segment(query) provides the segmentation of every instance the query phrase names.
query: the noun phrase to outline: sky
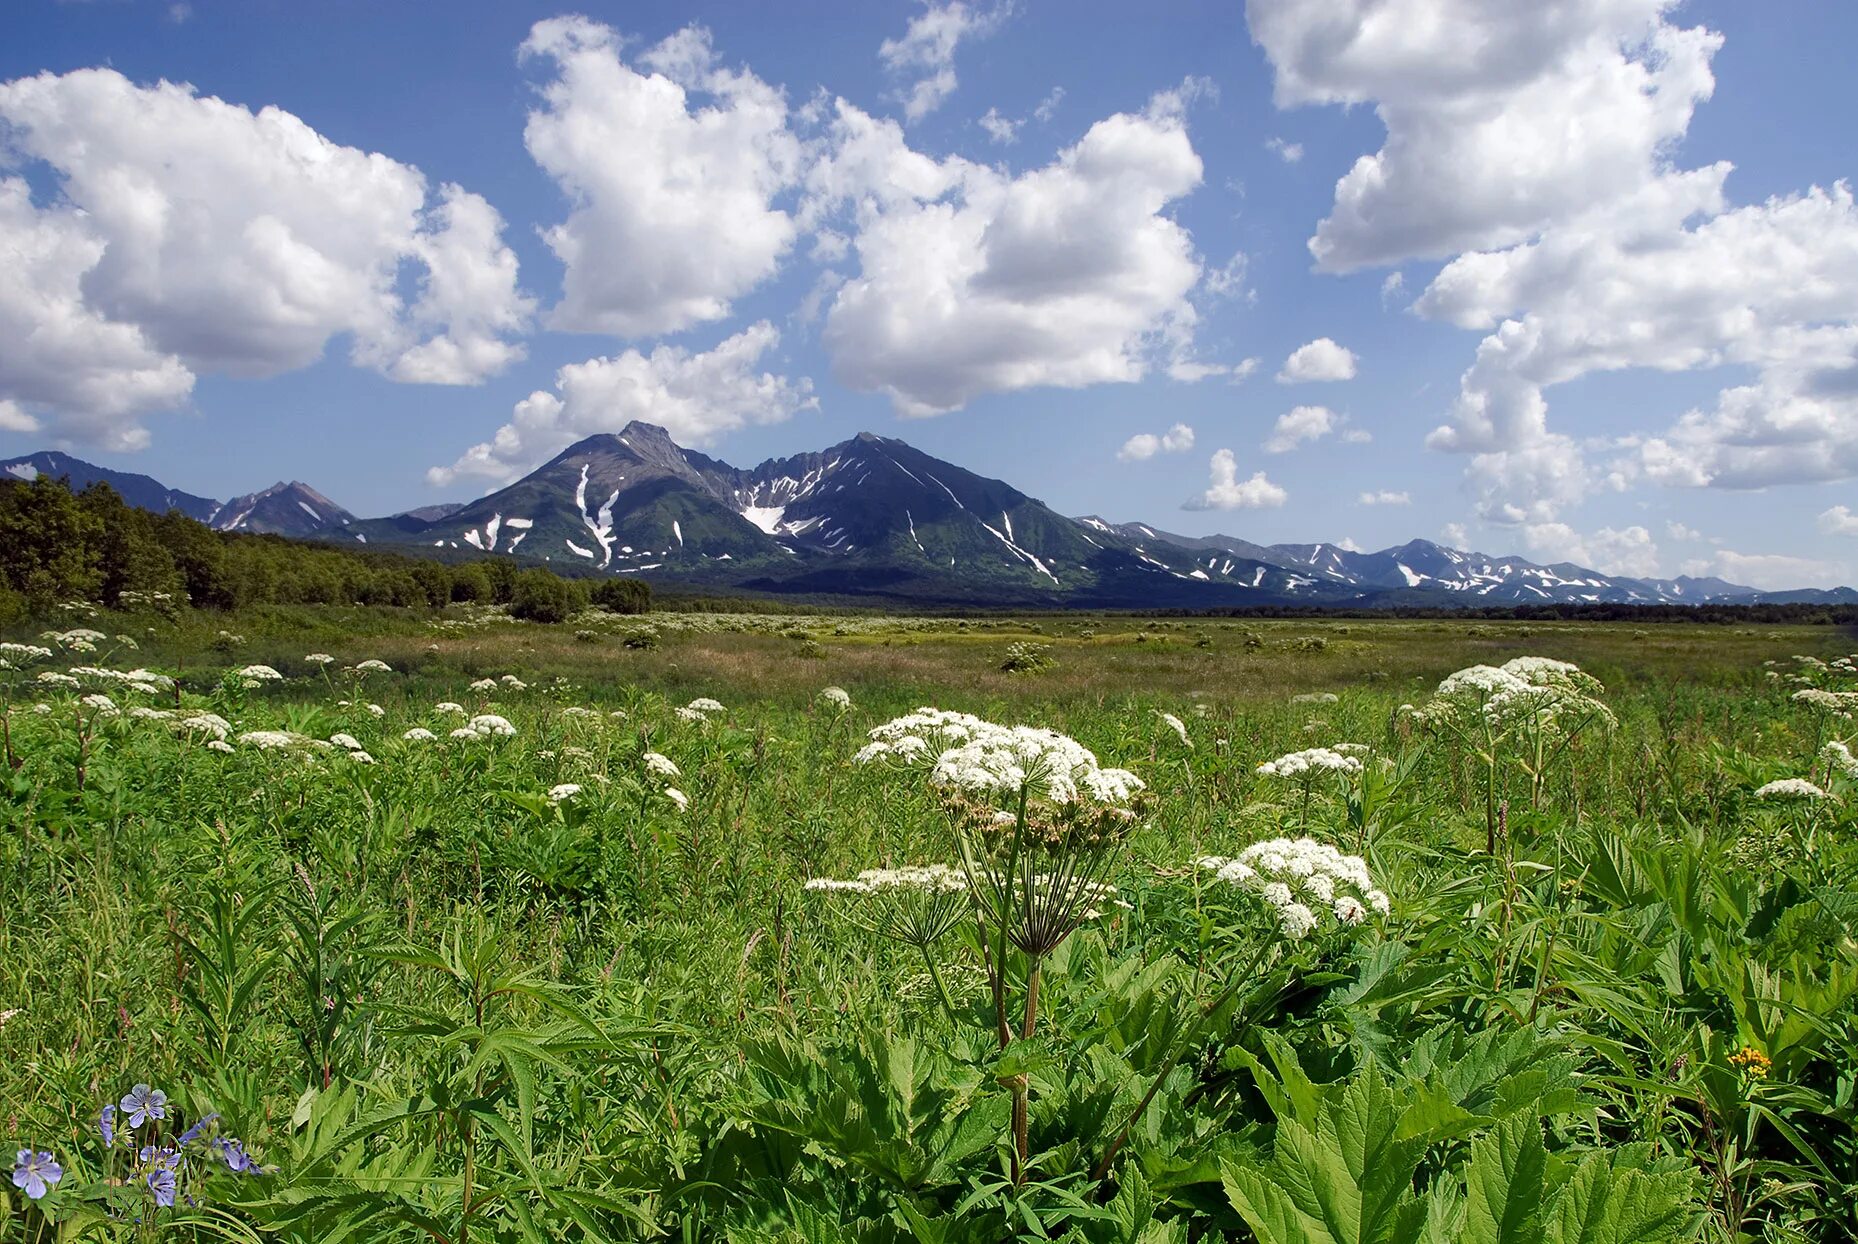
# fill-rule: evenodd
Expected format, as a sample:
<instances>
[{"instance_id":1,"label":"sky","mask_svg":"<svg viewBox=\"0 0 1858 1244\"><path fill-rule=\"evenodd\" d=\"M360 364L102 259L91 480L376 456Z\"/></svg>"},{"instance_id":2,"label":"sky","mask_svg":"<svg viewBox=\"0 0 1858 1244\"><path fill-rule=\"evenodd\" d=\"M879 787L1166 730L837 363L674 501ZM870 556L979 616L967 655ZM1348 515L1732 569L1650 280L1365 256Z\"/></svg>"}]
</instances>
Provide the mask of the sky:
<instances>
[{"instance_id":1,"label":"sky","mask_svg":"<svg viewBox=\"0 0 1858 1244\"><path fill-rule=\"evenodd\" d=\"M364 517L487 493L584 437L646 419L688 445L744 466L875 431L1012 484L1064 512L1251 539L1383 547L1415 538L1634 575L1712 574L1766 588L1858 583L1858 216L1851 190L1858 6L1831 0L1538 0L1268 0L1115 4L1095 0L537 5L515 1L10 0L0 18L0 458L51 447L216 498L300 478Z\"/></svg>"}]
</instances>

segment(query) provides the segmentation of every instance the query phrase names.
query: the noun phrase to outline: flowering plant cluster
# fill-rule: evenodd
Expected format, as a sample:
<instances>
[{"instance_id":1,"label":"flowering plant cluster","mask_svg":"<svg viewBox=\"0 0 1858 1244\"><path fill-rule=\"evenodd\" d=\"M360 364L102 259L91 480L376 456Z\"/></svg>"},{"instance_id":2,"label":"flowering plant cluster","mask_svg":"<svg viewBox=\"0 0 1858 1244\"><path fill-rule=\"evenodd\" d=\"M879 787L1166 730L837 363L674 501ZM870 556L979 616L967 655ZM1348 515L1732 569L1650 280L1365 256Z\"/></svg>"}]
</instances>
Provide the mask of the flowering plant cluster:
<instances>
[{"instance_id":1,"label":"flowering plant cluster","mask_svg":"<svg viewBox=\"0 0 1858 1244\"><path fill-rule=\"evenodd\" d=\"M855 763L866 764L886 758L910 763L934 756L931 783L943 789L973 793L1016 793L1025 790L1056 803L1090 802L1109 805L1126 804L1145 788L1141 779L1125 769L1100 767L1095 755L1069 736L1043 727L998 725L968 714L925 707L869 731L870 742L854 756Z\"/></svg>"},{"instance_id":2,"label":"flowering plant cluster","mask_svg":"<svg viewBox=\"0 0 1858 1244\"><path fill-rule=\"evenodd\" d=\"M104 1104L97 1116L97 1133L103 1146L100 1180L80 1189L70 1189L80 1201L104 1201L112 1216L146 1223L153 1212L202 1204L208 1180L225 1175L253 1177L264 1173L240 1139L223 1131L219 1113L207 1113L176 1133L172 1105L167 1093L140 1082L117 1102ZM59 1190L68 1172L53 1152L30 1147L18 1150L11 1181L54 1222L63 1217Z\"/></svg>"},{"instance_id":3,"label":"flowering plant cluster","mask_svg":"<svg viewBox=\"0 0 1858 1244\"><path fill-rule=\"evenodd\" d=\"M1256 897L1269 909L1282 935L1300 941L1327 923L1345 926L1361 925L1370 913L1385 915L1392 909L1389 897L1375 886L1365 861L1360 856L1344 855L1334 847L1306 837L1296 839L1280 838L1252 844L1235 857L1206 856L1197 863L1220 881Z\"/></svg>"}]
</instances>

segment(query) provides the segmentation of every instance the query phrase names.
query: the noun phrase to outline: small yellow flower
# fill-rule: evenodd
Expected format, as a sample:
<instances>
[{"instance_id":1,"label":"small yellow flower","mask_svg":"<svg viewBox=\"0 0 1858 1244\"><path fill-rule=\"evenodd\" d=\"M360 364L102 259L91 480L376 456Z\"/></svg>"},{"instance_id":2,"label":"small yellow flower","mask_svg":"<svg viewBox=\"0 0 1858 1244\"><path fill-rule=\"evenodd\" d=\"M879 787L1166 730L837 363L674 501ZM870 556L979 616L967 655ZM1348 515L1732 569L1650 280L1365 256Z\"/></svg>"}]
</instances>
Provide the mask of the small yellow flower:
<instances>
[{"instance_id":1,"label":"small yellow flower","mask_svg":"<svg viewBox=\"0 0 1858 1244\"><path fill-rule=\"evenodd\" d=\"M1731 1066L1740 1070L1751 1080L1761 1080L1767 1078L1772 1066L1771 1060L1762 1052L1750 1046L1744 1046L1729 1057L1728 1061Z\"/></svg>"}]
</instances>

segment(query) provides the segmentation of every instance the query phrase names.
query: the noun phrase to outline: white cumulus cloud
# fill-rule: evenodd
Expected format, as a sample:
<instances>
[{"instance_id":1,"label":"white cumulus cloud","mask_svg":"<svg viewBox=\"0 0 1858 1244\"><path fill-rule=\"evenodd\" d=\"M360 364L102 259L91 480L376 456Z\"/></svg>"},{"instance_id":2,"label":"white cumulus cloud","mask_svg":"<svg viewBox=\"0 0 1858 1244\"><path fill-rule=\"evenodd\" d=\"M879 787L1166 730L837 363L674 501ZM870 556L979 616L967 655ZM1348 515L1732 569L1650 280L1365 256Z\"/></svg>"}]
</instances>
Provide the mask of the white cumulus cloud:
<instances>
[{"instance_id":1,"label":"white cumulus cloud","mask_svg":"<svg viewBox=\"0 0 1858 1244\"><path fill-rule=\"evenodd\" d=\"M473 446L448 467L434 467L427 473L430 484L445 485L464 475L502 482L527 472L575 441L595 433L616 432L634 419L661 425L681 444L702 447L723 433L750 424L774 424L817 405L810 382L759 370L763 356L779 342L779 332L764 320L727 339L708 352L696 353L665 344L644 355L636 349L559 368L553 390L538 390L515 406L512 417L489 441Z\"/></svg>"},{"instance_id":2,"label":"white cumulus cloud","mask_svg":"<svg viewBox=\"0 0 1858 1244\"><path fill-rule=\"evenodd\" d=\"M1632 577L1656 577L1659 565L1657 546L1647 527L1633 525L1618 529L1603 527L1589 534L1582 534L1565 523L1551 522L1525 525L1522 529L1524 543L1530 554L1538 559L1555 562L1568 562L1609 575Z\"/></svg>"},{"instance_id":3,"label":"white cumulus cloud","mask_svg":"<svg viewBox=\"0 0 1858 1244\"><path fill-rule=\"evenodd\" d=\"M453 184L432 189L418 168L334 142L275 106L252 111L172 82L140 87L112 69L89 69L0 83L0 172L49 170L57 192L36 203L24 175L0 176L0 340L0 399L49 416L61 437L126 450L147 444L142 416L185 403L200 373L264 377L314 364L333 337L346 336L354 362L405 382L475 384L518 360L533 303L518 288L516 258L502 240L503 220L483 198Z\"/></svg>"},{"instance_id":4,"label":"white cumulus cloud","mask_svg":"<svg viewBox=\"0 0 1858 1244\"><path fill-rule=\"evenodd\" d=\"M1358 496L1358 504L1365 506L1409 505L1411 501L1410 493L1406 491L1379 490L1377 491L1362 491Z\"/></svg>"},{"instance_id":5,"label":"white cumulus cloud","mask_svg":"<svg viewBox=\"0 0 1858 1244\"><path fill-rule=\"evenodd\" d=\"M1528 239L1565 215L1631 194L1661 173L1666 149L1686 132L1694 107L1714 89L1709 63L1721 39L1707 30L1674 28L1663 20L1678 0L1543 0L1539 3L1492 3L1488 0L1247 0L1249 29L1275 69L1275 98L1280 106L1372 103L1388 132L1381 150L1361 157L1336 186L1334 207L1309 244L1321 267L1335 271L1511 245Z\"/></svg>"},{"instance_id":6,"label":"white cumulus cloud","mask_svg":"<svg viewBox=\"0 0 1858 1244\"><path fill-rule=\"evenodd\" d=\"M1229 510L1249 508L1273 508L1282 506L1288 498L1286 490L1271 482L1261 470L1244 480L1239 480L1236 458L1230 449L1220 449L1213 454L1210 464L1210 484L1206 491L1184 503L1183 510Z\"/></svg>"},{"instance_id":7,"label":"white cumulus cloud","mask_svg":"<svg viewBox=\"0 0 1858 1244\"><path fill-rule=\"evenodd\" d=\"M1176 423L1164 434L1141 433L1130 437L1118 452L1117 458L1127 461L1137 461L1149 459L1161 452L1170 453L1186 452L1193 447L1195 439L1194 429L1183 423Z\"/></svg>"},{"instance_id":8,"label":"white cumulus cloud","mask_svg":"<svg viewBox=\"0 0 1858 1244\"><path fill-rule=\"evenodd\" d=\"M1719 577L1733 583L1770 591L1814 587L1830 588L1841 585L1848 568L1820 560L1780 554L1747 554L1726 549L1716 551L1707 558L1693 559L1683 563L1683 574L1702 577Z\"/></svg>"},{"instance_id":9,"label":"white cumulus cloud","mask_svg":"<svg viewBox=\"0 0 1858 1244\"><path fill-rule=\"evenodd\" d=\"M1276 419L1272 435L1262 444L1265 452L1273 454L1285 453L1330 434L1339 426L1340 418L1326 407L1306 405L1296 407Z\"/></svg>"},{"instance_id":10,"label":"white cumulus cloud","mask_svg":"<svg viewBox=\"0 0 1858 1244\"><path fill-rule=\"evenodd\" d=\"M959 0L927 0L924 11L911 19L903 36L884 40L879 49L880 61L895 75L914 78L900 96L908 120L915 122L935 110L957 89L958 81L954 65L957 46L965 39L982 38L993 33L1010 14L1010 4L1004 3L983 11Z\"/></svg>"},{"instance_id":11,"label":"white cumulus cloud","mask_svg":"<svg viewBox=\"0 0 1858 1244\"><path fill-rule=\"evenodd\" d=\"M562 299L549 316L553 328L633 338L663 335L728 316L734 301L773 275L797 238L796 222L772 201L799 180L803 153L781 93L749 72L720 66L707 31L690 26L625 61L620 36L611 28L579 16L537 22L522 47L523 55L553 68L523 135L531 158L558 183L572 206L568 217L543 234L564 267Z\"/></svg>"},{"instance_id":12,"label":"white cumulus cloud","mask_svg":"<svg viewBox=\"0 0 1858 1244\"><path fill-rule=\"evenodd\" d=\"M1845 505L1836 505L1822 512L1818 517L1817 523L1821 532L1833 535L1858 536L1858 515Z\"/></svg>"},{"instance_id":13,"label":"white cumulus cloud","mask_svg":"<svg viewBox=\"0 0 1858 1244\"><path fill-rule=\"evenodd\" d=\"M1183 379L1218 369L1193 360L1190 345L1197 314L1190 297L1204 271L1187 230L1168 215L1168 206L1197 187L1203 174L1181 111L1185 91L1166 93L1141 114L1117 114L1098 122L1048 164L1013 175L954 157L936 161L909 148L898 125L838 100L826 139L830 153L809 171L802 216L812 223L844 219L858 267L834 295L821 335L839 379L854 390L885 392L902 415L923 416L955 410L981 394L1139 380L1155 366L1174 368Z\"/></svg>"},{"instance_id":14,"label":"white cumulus cloud","mask_svg":"<svg viewBox=\"0 0 1858 1244\"><path fill-rule=\"evenodd\" d=\"M1357 375L1358 359L1353 352L1326 337L1313 340L1298 348L1289 355L1276 378L1279 383L1331 382L1351 380Z\"/></svg>"}]
</instances>

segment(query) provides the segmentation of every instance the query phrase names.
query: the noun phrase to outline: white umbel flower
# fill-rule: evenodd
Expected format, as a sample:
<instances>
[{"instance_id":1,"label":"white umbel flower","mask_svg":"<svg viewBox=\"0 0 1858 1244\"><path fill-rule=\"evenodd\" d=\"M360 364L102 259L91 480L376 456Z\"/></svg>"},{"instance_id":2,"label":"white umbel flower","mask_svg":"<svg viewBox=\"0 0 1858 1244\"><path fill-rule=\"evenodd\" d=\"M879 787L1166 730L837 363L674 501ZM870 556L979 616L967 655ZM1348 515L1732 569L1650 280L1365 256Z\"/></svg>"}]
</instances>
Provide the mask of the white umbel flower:
<instances>
[{"instance_id":1,"label":"white umbel flower","mask_svg":"<svg viewBox=\"0 0 1858 1244\"><path fill-rule=\"evenodd\" d=\"M583 788L579 783L562 783L551 788L546 796L550 803L559 803L570 800L579 794Z\"/></svg>"},{"instance_id":2,"label":"white umbel flower","mask_svg":"<svg viewBox=\"0 0 1858 1244\"><path fill-rule=\"evenodd\" d=\"M481 735L507 737L514 736L517 732L513 724L504 717L494 714L480 714L471 718L467 724L468 728Z\"/></svg>"},{"instance_id":3,"label":"white umbel flower","mask_svg":"<svg viewBox=\"0 0 1858 1244\"><path fill-rule=\"evenodd\" d=\"M1385 916L1392 907L1389 898L1374 886L1365 860L1309 838L1281 838L1254 843L1235 857L1205 856L1196 863L1224 883L1255 895L1272 913L1283 935L1296 941L1310 935L1328 917L1347 927L1363 923L1369 910Z\"/></svg>"},{"instance_id":4,"label":"white umbel flower","mask_svg":"<svg viewBox=\"0 0 1858 1244\"><path fill-rule=\"evenodd\" d=\"M1810 781L1798 778L1788 778L1769 782L1755 791L1755 798L1778 801L1821 801L1829 797L1826 791Z\"/></svg>"},{"instance_id":5,"label":"white umbel flower","mask_svg":"<svg viewBox=\"0 0 1858 1244\"><path fill-rule=\"evenodd\" d=\"M360 662L354 667L356 671L364 673L391 673L391 667L386 663L377 659L368 659Z\"/></svg>"},{"instance_id":6,"label":"white umbel flower","mask_svg":"<svg viewBox=\"0 0 1858 1244\"><path fill-rule=\"evenodd\" d=\"M364 749L360 741L350 734L339 732L330 736L329 742L334 745L352 751L359 751Z\"/></svg>"},{"instance_id":7,"label":"white umbel flower","mask_svg":"<svg viewBox=\"0 0 1858 1244\"><path fill-rule=\"evenodd\" d=\"M1289 754L1259 765L1256 772L1264 776L1292 779L1323 773L1346 775L1360 774L1364 766L1359 758L1328 748L1314 748Z\"/></svg>"},{"instance_id":8,"label":"white umbel flower","mask_svg":"<svg viewBox=\"0 0 1858 1244\"><path fill-rule=\"evenodd\" d=\"M1174 714L1168 712L1157 710L1157 714L1165 725L1172 730L1182 744L1191 750L1194 746L1183 720Z\"/></svg>"},{"instance_id":9,"label":"white umbel flower","mask_svg":"<svg viewBox=\"0 0 1858 1244\"><path fill-rule=\"evenodd\" d=\"M677 765L666 756L660 753L648 751L642 754L642 761L648 771L657 776L665 778L673 778L681 776L681 771Z\"/></svg>"},{"instance_id":10,"label":"white umbel flower","mask_svg":"<svg viewBox=\"0 0 1858 1244\"><path fill-rule=\"evenodd\" d=\"M236 671L237 675L245 679L257 682L263 682L282 681L284 677L281 673L271 666L253 663Z\"/></svg>"},{"instance_id":11,"label":"white umbel flower","mask_svg":"<svg viewBox=\"0 0 1858 1244\"><path fill-rule=\"evenodd\" d=\"M436 737L432 731L422 727L414 727L404 732L401 737L404 742L418 742L433 741Z\"/></svg>"}]
</instances>

